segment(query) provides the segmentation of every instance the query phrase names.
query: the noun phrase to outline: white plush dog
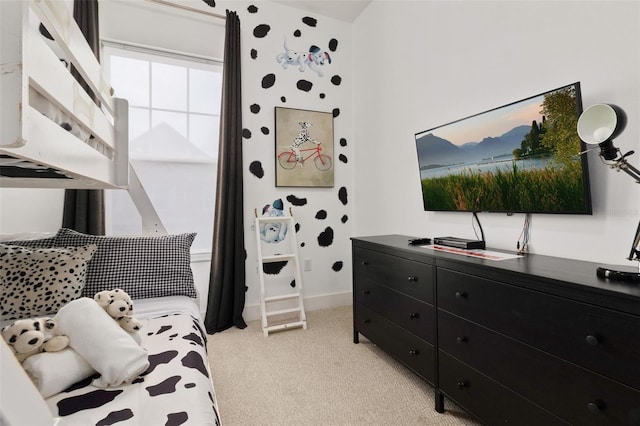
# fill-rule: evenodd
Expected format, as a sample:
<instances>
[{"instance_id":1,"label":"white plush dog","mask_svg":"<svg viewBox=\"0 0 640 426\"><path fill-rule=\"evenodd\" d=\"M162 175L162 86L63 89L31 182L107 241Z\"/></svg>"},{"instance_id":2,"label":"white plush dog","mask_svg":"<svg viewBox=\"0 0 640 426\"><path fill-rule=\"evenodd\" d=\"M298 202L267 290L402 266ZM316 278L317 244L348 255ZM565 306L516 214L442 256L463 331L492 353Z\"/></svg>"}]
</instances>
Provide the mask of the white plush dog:
<instances>
[{"instance_id":1,"label":"white plush dog","mask_svg":"<svg viewBox=\"0 0 640 426\"><path fill-rule=\"evenodd\" d=\"M306 66L306 59L307 53L294 51L288 48L286 38L284 40L284 52L279 53L276 57L277 62L282 64L283 69L287 69L289 65L298 66L301 72L305 70Z\"/></svg>"},{"instance_id":2,"label":"white plush dog","mask_svg":"<svg viewBox=\"0 0 640 426\"><path fill-rule=\"evenodd\" d=\"M69 338L59 334L56 320L48 318L23 319L18 320L2 329L2 337L7 343L15 355L18 361L22 362L31 356L43 352L55 352L60 351L69 345Z\"/></svg>"},{"instance_id":3,"label":"white plush dog","mask_svg":"<svg viewBox=\"0 0 640 426\"><path fill-rule=\"evenodd\" d=\"M138 331L142 328L142 323L133 317L133 303L129 295L121 289L120 289L102 291L95 294L94 299L112 318L114 318L124 330L130 333L134 333Z\"/></svg>"},{"instance_id":4,"label":"white plush dog","mask_svg":"<svg viewBox=\"0 0 640 426\"><path fill-rule=\"evenodd\" d=\"M324 66L326 62L331 63L331 58L329 54L318 47L314 45L312 45L309 50L309 54L307 55L306 60L309 68L315 72L321 77L323 76L323 71L318 67Z\"/></svg>"}]
</instances>

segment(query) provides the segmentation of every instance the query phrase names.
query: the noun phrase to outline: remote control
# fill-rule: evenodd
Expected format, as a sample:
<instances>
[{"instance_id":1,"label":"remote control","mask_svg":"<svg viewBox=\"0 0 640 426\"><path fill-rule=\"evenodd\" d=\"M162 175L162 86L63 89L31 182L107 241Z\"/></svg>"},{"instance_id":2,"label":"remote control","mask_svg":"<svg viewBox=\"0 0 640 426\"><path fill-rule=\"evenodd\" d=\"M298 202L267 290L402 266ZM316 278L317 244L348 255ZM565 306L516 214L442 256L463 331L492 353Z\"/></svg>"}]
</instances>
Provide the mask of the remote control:
<instances>
[{"instance_id":1,"label":"remote control","mask_svg":"<svg viewBox=\"0 0 640 426\"><path fill-rule=\"evenodd\" d=\"M414 239L409 239L409 244L412 245L426 245L431 244L431 238L412 238Z\"/></svg>"}]
</instances>

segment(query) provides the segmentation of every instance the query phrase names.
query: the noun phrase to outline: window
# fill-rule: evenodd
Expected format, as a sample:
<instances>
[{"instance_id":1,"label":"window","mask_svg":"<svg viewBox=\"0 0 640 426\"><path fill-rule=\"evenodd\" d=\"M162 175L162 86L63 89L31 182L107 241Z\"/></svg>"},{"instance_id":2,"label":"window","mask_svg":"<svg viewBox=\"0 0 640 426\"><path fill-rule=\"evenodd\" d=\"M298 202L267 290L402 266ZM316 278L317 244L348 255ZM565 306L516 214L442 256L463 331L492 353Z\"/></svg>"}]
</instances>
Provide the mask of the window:
<instances>
[{"instance_id":1,"label":"window","mask_svg":"<svg viewBox=\"0 0 640 426\"><path fill-rule=\"evenodd\" d=\"M222 64L216 61L126 45L105 42L102 58L116 96L129 100L129 128L130 160L168 233L198 232L192 247L192 254L211 252L216 179L222 76ZM107 191L106 227L110 234L136 234L142 231L141 218L129 196L125 191Z\"/></svg>"}]
</instances>

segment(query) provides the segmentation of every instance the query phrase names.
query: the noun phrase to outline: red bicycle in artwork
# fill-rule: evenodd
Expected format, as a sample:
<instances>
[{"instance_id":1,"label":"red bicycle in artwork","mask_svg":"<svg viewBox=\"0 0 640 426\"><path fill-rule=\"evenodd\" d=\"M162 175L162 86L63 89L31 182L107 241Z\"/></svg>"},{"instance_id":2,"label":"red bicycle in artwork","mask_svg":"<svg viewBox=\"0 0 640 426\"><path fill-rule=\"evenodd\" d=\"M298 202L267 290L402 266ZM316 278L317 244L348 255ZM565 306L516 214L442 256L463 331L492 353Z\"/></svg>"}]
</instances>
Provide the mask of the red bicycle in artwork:
<instances>
[{"instance_id":1,"label":"red bicycle in artwork","mask_svg":"<svg viewBox=\"0 0 640 426\"><path fill-rule=\"evenodd\" d=\"M286 147L290 149L278 155L278 162L282 168L289 170L293 169L299 162L302 166L308 159L312 158L316 168L321 171L327 171L331 168L332 162L332 158L328 155L321 153L321 144L317 144L314 148L300 149L301 158L296 158L296 154L291 147Z\"/></svg>"}]
</instances>

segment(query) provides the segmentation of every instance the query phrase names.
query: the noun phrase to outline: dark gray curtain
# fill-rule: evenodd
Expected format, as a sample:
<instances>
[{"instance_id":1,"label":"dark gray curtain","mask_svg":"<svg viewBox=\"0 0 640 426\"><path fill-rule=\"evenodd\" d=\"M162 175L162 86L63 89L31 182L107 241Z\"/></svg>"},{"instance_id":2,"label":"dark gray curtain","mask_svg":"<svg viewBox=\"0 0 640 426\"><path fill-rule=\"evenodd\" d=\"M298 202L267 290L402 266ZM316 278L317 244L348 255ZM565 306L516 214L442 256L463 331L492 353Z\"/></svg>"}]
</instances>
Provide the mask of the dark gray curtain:
<instances>
[{"instance_id":1,"label":"dark gray curtain","mask_svg":"<svg viewBox=\"0 0 640 426\"><path fill-rule=\"evenodd\" d=\"M84 233L96 235L105 235L104 209L104 190L83 190L67 189L65 194L62 226ZM99 62L100 60L98 0L75 0L73 10L74 17ZM95 101L94 95L87 87L80 75L72 67L72 73Z\"/></svg>"},{"instance_id":2,"label":"dark gray curtain","mask_svg":"<svg viewBox=\"0 0 640 426\"><path fill-rule=\"evenodd\" d=\"M240 22L236 12L226 11L226 23L221 116L213 242L208 301L205 319L206 330L210 334L233 327L246 328L246 323L242 317L245 301L245 260L246 256L244 244L243 215L242 121L241 84Z\"/></svg>"}]
</instances>

